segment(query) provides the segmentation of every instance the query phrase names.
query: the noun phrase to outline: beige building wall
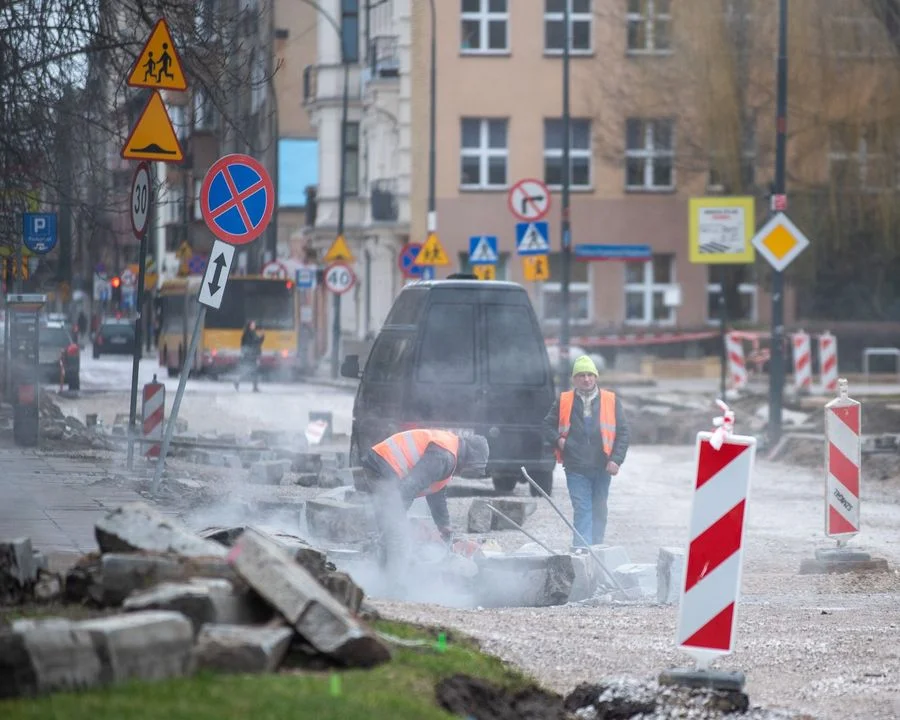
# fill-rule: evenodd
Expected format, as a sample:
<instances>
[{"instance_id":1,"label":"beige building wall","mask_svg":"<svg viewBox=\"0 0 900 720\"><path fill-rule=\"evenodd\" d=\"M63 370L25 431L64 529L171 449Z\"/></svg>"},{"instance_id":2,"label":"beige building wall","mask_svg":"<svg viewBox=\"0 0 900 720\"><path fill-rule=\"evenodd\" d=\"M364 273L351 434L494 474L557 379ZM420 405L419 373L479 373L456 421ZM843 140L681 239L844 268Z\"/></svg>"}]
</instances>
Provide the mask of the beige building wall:
<instances>
[{"instance_id":1,"label":"beige building wall","mask_svg":"<svg viewBox=\"0 0 900 720\"><path fill-rule=\"evenodd\" d=\"M303 68L316 63L317 10L313 7L297 0L275 0L275 12L274 69L276 69L274 81L278 102L279 129L281 137L314 138L316 133L310 122L309 116L303 107ZM280 37L284 34L278 31L286 31L288 37Z\"/></svg>"}]
</instances>

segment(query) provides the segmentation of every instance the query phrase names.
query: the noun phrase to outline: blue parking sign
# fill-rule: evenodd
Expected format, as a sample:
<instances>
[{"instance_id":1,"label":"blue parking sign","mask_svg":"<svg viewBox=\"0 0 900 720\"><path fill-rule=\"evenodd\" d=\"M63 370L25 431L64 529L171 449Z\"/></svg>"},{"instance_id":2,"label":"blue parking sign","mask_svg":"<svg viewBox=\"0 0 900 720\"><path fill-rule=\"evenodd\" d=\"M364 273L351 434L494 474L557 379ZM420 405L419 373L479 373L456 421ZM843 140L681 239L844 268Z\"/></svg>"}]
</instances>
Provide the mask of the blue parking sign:
<instances>
[{"instance_id":1,"label":"blue parking sign","mask_svg":"<svg viewBox=\"0 0 900 720\"><path fill-rule=\"evenodd\" d=\"M57 225L55 213L23 213L23 240L25 247L35 254L46 254L53 250L57 243Z\"/></svg>"}]
</instances>

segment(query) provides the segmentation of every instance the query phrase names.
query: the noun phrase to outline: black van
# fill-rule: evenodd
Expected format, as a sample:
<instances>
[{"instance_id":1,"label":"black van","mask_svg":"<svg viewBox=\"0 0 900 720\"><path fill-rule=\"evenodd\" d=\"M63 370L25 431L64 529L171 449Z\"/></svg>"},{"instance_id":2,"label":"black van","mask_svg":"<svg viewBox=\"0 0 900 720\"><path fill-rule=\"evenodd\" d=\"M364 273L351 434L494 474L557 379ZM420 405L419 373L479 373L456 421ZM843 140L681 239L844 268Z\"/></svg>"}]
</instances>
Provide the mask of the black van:
<instances>
[{"instance_id":1,"label":"black van","mask_svg":"<svg viewBox=\"0 0 900 720\"><path fill-rule=\"evenodd\" d=\"M354 405L350 455L352 463L358 463L361 451L393 433L416 427L433 427L480 434L488 438L491 450L488 471L498 492L510 492L521 479L520 467L524 465L534 480L550 493L555 462L551 449L542 439L541 422L555 398L552 372L539 324L525 289L516 283L460 279L416 282L402 289L372 347L364 371L360 372L358 355L347 355L341 367L343 377L361 378Z\"/></svg>"}]
</instances>

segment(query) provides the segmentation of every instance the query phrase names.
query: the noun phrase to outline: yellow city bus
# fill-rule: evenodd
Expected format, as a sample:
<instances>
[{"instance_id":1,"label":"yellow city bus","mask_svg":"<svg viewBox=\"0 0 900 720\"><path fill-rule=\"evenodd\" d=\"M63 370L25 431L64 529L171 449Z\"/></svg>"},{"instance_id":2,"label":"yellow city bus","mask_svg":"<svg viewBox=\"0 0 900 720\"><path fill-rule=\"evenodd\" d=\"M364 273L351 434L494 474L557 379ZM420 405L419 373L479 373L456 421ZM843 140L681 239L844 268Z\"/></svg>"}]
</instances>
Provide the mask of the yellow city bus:
<instances>
[{"instance_id":1,"label":"yellow city bus","mask_svg":"<svg viewBox=\"0 0 900 720\"><path fill-rule=\"evenodd\" d=\"M243 330L247 322L255 319L258 332L265 334L259 367L265 374L292 377L301 371L298 360L300 329L298 300L293 281L256 276L234 276L229 279L220 310L208 309L191 369L191 373L217 376L236 369L240 359L240 343ZM202 277L192 276L164 281L158 295L159 330L158 347L160 366L167 369L169 377L176 377L181 369L199 309L198 296Z\"/></svg>"}]
</instances>

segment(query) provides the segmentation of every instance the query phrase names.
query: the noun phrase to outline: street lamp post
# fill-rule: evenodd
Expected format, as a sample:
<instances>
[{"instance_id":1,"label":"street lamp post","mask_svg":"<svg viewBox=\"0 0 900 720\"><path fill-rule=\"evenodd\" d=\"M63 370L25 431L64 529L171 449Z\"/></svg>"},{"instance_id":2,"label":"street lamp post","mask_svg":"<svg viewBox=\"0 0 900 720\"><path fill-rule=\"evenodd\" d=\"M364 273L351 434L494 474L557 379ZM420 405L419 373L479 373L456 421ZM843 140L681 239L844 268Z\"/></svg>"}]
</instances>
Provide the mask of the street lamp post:
<instances>
[{"instance_id":1,"label":"street lamp post","mask_svg":"<svg viewBox=\"0 0 900 720\"><path fill-rule=\"evenodd\" d=\"M437 46L436 13L435 0L430 0L431 24L431 46L430 51L431 57L430 80L429 157L429 189L427 227L429 233L437 232L436 193L436 116Z\"/></svg>"},{"instance_id":2,"label":"street lamp post","mask_svg":"<svg viewBox=\"0 0 900 720\"><path fill-rule=\"evenodd\" d=\"M570 302L571 256L570 207L570 45L571 39L570 18L571 0L564 0L564 42L562 58L562 139L563 146L562 165L561 220L561 261L562 268L560 329L559 346L559 373L561 388L567 390L569 383Z\"/></svg>"}]
</instances>

